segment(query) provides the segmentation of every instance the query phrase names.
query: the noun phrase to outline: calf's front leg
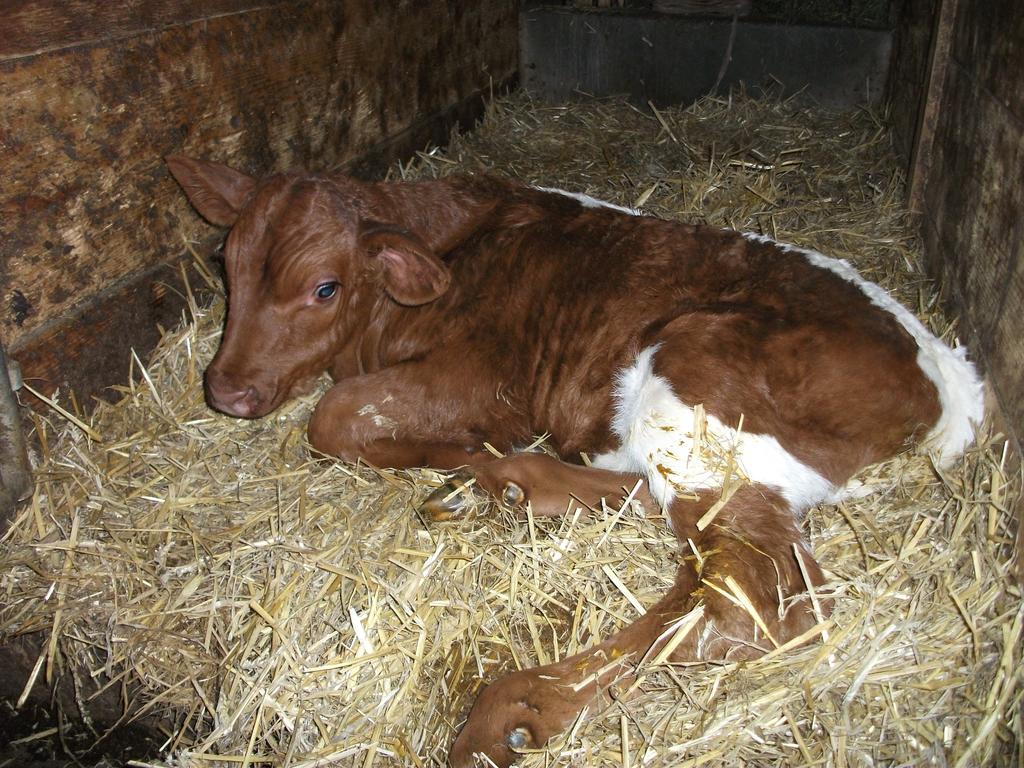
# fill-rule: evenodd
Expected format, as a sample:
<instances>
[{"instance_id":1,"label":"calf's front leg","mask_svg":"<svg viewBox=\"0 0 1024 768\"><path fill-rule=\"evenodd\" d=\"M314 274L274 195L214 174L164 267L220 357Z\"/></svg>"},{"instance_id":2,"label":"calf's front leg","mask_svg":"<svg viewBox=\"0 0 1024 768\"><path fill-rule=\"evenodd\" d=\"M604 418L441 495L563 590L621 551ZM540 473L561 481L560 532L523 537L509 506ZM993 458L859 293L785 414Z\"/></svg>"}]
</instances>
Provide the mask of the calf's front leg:
<instances>
[{"instance_id":1,"label":"calf's front leg","mask_svg":"<svg viewBox=\"0 0 1024 768\"><path fill-rule=\"evenodd\" d=\"M370 374L345 379L334 385L318 403L308 425L308 439L315 451L351 462L362 460L375 466L395 468L426 467L449 469L491 460L493 455L485 451L478 427L486 428L488 415L474 408L471 399L457 407L454 397L445 392L445 377L425 370L421 366L401 365Z\"/></svg>"},{"instance_id":2,"label":"calf's front leg","mask_svg":"<svg viewBox=\"0 0 1024 768\"><path fill-rule=\"evenodd\" d=\"M566 463L546 454L536 453L520 453L479 463L443 485L423 502L420 510L435 521L444 520L459 514L465 505L469 482L510 507L524 507L528 502L534 516L552 517L564 514L574 504L598 510L603 501L617 508L628 496L639 501L651 512L658 508L638 474L620 472Z\"/></svg>"}]
</instances>

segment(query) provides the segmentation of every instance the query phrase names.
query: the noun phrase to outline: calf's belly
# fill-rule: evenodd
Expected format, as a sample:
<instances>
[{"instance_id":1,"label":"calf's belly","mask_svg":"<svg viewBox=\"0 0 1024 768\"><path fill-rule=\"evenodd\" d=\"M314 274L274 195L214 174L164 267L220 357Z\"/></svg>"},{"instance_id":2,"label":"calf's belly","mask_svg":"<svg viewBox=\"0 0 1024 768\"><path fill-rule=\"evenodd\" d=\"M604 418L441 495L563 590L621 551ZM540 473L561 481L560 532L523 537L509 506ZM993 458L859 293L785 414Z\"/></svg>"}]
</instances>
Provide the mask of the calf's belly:
<instances>
[{"instance_id":1,"label":"calf's belly","mask_svg":"<svg viewBox=\"0 0 1024 768\"><path fill-rule=\"evenodd\" d=\"M618 443L616 447L595 457L593 464L599 468L645 474L653 496L666 507L679 494L691 491L720 488L728 483L749 481L776 489L792 508L799 510L833 496L836 487L821 474L792 455L772 435L747 433L726 425L713 414L704 412L702 405L685 403L675 393L670 383L654 371L654 360L659 348L655 345L644 349L632 364L619 375L615 393L615 405L611 428Z\"/></svg>"}]
</instances>

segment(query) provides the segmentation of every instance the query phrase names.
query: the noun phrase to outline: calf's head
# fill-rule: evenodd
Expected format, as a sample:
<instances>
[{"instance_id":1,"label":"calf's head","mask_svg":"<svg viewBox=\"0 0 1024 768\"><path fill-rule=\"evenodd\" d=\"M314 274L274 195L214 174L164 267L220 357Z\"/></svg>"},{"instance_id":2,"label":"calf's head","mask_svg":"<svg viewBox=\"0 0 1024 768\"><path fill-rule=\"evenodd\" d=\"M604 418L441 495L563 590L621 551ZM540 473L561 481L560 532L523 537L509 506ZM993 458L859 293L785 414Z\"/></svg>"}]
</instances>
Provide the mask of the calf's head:
<instances>
[{"instance_id":1,"label":"calf's head","mask_svg":"<svg viewBox=\"0 0 1024 768\"><path fill-rule=\"evenodd\" d=\"M446 267L417 236L401 227L399 212L382 189L350 179L299 174L275 175L261 181L221 164L179 156L167 157L169 168L198 212L212 224L231 228L224 250L228 296L228 315L221 346L206 373L206 398L214 408L235 416L252 418L266 415L325 371L351 340L364 329L374 308L382 299L413 306L434 300L446 290L451 278Z\"/></svg>"}]
</instances>

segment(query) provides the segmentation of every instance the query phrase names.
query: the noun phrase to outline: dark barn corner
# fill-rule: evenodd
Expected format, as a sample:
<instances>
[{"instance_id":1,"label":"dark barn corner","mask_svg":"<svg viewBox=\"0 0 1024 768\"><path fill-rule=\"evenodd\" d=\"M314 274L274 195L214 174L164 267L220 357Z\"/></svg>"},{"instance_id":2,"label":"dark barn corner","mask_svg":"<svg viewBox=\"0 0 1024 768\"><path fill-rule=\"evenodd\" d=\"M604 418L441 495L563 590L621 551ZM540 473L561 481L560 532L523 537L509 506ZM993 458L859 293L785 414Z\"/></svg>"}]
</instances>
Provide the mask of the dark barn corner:
<instances>
[{"instance_id":1,"label":"dark barn corner","mask_svg":"<svg viewBox=\"0 0 1024 768\"><path fill-rule=\"evenodd\" d=\"M958 534L973 527L1017 554L1016 578L1024 581L1024 544L995 526L996 508L1024 521L1018 486L1024 423L1024 18L1017 0L392 0L140 0L128 4L93 0L0 0L0 530L31 529L39 538L19 551L4 538L0 567L41 580L31 600L58 608L44 619L30 616L30 601L0 577L0 766L161 764L189 733L209 735L223 689L269 685L266 679L208 677L196 684L192 710L138 693L157 690L129 663L112 665L113 653L61 623L69 615L107 610L98 594L66 595L60 580L92 558L94 538L128 536L134 525L79 534L79 511L95 510L130 465L158 460L118 439L97 457L83 458L92 433L59 443L67 460L52 459L60 425L89 421L93 410L153 384L142 370L165 335L221 291L217 249L224 234L199 218L167 171L166 155L185 154L223 162L258 176L301 166L380 180L417 160L472 171L493 169L492 157L461 143L455 160L426 153L472 131L511 94L552 115L567 105L626 97L622 109L666 128L662 112L707 98L784 100L789 117L810 105L860 114L892 143L875 178L903 177L902 198L927 277L904 295L928 308L932 290L985 375L995 429L1005 436L1005 455L983 480L988 507L953 527ZM994 715L994 722L970 723L972 739L955 731L885 734L885 738L921 741L921 762L976 758L966 743L983 742L994 765L1020 764L1020 733ZM244 655L264 640L286 658L285 616L276 622L264 616L265 585L246 581L244 596L210 596L209 613L226 600L256 605L267 626L231 646L231 662L247 672ZM251 723L250 751L231 755L231 765L290 765L305 745L282 730L265 742L256 738L259 721L278 712L269 694ZM973 637L972 664L995 671L990 711L1020 706L1020 689L1008 689L1021 649L993 657L964 610ZM191 567L168 556L170 535L154 522L139 550L140 592L158 592L164 572ZM332 754L339 765L439 765L443 751L417 751L394 735L386 750ZM917 547L927 530L916 517L905 525L912 545L859 531L865 572L879 573L881 553L894 558ZM182 659L218 640L198 618L185 630L147 624L150 637L172 633ZM473 640L444 659L466 676L499 661ZM56 488L55 470L30 476L43 460L111 475ZM805 732L793 724L791 764L825 764L836 756L811 755L802 739L827 726L817 722ZM327 565L332 581L318 593L358 601L348 570ZM242 546L262 547L273 536L220 520ZM559 631L550 621L523 630L531 654ZM325 514L305 484L294 503L303 521ZM266 451L284 456L302 444L302 431L287 432ZM170 505L176 492L137 487L122 493ZM525 155L497 172L541 180ZM128 432L157 434L168 415L142 417ZM192 592L163 599L152 615L174 615ZM619 203L639 206L672 184L659 182ZM193 530L196 563L221 557ZM76 511L58 524L44 505L59 500ZM356 642L371 659L383 654L359 626ZM417 624L402 595L383 608ZM976 552L971 566L980 578L998 567ZM496 632L485 640L505 652L519 640ZM181 491L186 509L219 494ZM431 698L446 729L460 715ZM1008 638L1021 614L1008 609L999 617ZM915 589L894 580L890 590L920 601ZM537 139L537 154L559 155L545 135ZM440 546L415 538L402 554ZM287 477L295 467L283 458L271 478ZM227 453L233 462L246 446L233 438ZM386 486L392 496L409 481L403 475ZM198 368L181 379L182 389L202 378ZM626 747L608 760L642 759ZM734 161L756 169L763 160L747 155ZM559 616L571 623L574 606L558 604ZM416 673L441 678L447 669L425 667ZM596 623L578 629L581 636L607 629ZM1021 603L1009 569L1002 580ZM958 608L980 596L955 593ZM803 713L787 711L779 722L795 723ZM687 144L669 130L658 141ZM616 167L608 152L593 167ZM837 745L842 764L859 764ZM707 160L723 147L708 142ZM422 644L438 641L424 628ZM297 580L281 591L302 592ZM203 590L198 570L191 591Z\"/></svg>"}]
</instances>

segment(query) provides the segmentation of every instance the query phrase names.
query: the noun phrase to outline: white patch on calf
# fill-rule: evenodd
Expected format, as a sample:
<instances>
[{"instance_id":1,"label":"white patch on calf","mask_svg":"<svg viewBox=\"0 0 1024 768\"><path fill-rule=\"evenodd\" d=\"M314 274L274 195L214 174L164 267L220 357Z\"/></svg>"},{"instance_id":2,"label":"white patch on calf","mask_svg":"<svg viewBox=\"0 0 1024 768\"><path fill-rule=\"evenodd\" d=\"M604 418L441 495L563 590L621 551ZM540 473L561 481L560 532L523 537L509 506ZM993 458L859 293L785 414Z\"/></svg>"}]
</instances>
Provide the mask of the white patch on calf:
<instances>
[{"instance_id":1,"label":"white patch on calf","mask_svg":"<svg viewBox=\"0 0 1024 768\"><path fill-rule=\"evenodd\" d=\"M397 422L390 418L382 415L376 415L372 417L373 424L379 428L388 430L394 432L398 426Z\"/></svg>"},{"instance_id":2,"label":"white patch on calf","mask_svg":"<svg viewBox=\"0 0 1024 768\"><path fill-rule=\"evenodd\" d=\"M607 208L631 215L636 216L644 216L643 212L639 210L622 206L595 198L586 194L571 192L562 189L536 186L534 188L540 191L557 194L575 199L583 206L589 208Z\"/></svg>"},{"instance_id":3,"label":"white patch on calf","mask_svg":"<svg viewBox=\"0 0 1024 768\"><path fill-rule=\"evenodd\" d=\"M392 431L397 429L398 424L392 419L379 413L377 407L373 404L366 404L357 411L357 415L362 416L370 416L372 422L376 427ZM383 400L386 402L393 398L389 395Z\"/></svg>"},{"instance_id":4,"label":"white patch on calf","mask_svg":"<svg viewBox=\"0 0 1024 768\"><path fill-rule=\"evenodd\" d=\"M787 452L774 437L762 434L739 433L710 414L706 415L706 435L701 440L694 407L683 403L673 391L670 382L653 372L653 359L659 347L653 346L641 351L633 365L619 372L614 390L615 410L611 427L621 442L617 450L594 457L593 465L601 468L645 474L652 494L666 507L680 491L723 488L730 452L738 473L753 482L777 489L794 510L801 510L834 496L835 488L828 480Z\"/></svg>"},{"instance_id":5,"label":"white patch on calf","mask_svg":"<svg viewBox=\"0 0 1024 768\"><path fill-rule=\"evenodd\" d=\"M776 242L762 235L745 232L744 237L754 241L773 244L783 250L801 254L813 265L830 271L858 286L874 305L891 313L918 344L919 350L916 361L919 367L937 389L942 410L940 417L924 441L924 447L935 452L939 465L948 466L974 440L974 426L980 424L984 416L984 401L983 386L974 365L966 359L966 350L962 347L952 349L930 332L919 319L878 285L863 278L849 262L824 256L816 251Z\"/></svg>"}]
</instances>

